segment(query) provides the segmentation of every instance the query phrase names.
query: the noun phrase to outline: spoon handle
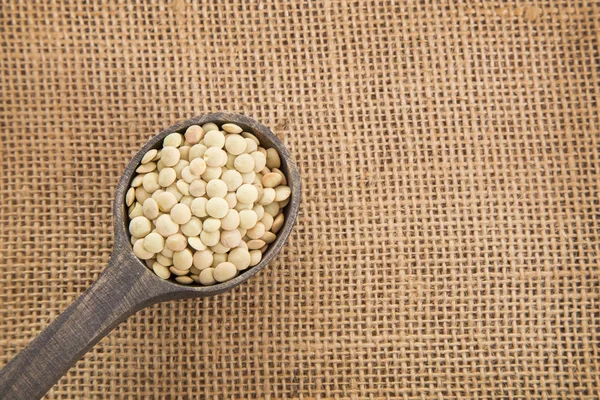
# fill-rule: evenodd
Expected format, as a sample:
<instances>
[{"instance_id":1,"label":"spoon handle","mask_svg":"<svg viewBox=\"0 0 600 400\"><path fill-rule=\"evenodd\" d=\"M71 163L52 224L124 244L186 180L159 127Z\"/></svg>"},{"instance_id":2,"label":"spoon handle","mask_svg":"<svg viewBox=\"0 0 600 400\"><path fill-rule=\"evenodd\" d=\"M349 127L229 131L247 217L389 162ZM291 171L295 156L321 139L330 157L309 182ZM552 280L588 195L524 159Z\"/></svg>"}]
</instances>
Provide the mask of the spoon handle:
<instances>
[{"instance_id":1,"label":"spoon handle","mask_svg":"<svg viewBox=\"0 0 600 400\"><path fill-rule=\"evenodd\" d=\"M130 315L151 304L178 297L156 282L156 278L143 269L134 267L126 251L113 251L108 267L90 287L38 336L0 371L0 399L39 399L96 343Z\"/></svg>"}]
</instances>

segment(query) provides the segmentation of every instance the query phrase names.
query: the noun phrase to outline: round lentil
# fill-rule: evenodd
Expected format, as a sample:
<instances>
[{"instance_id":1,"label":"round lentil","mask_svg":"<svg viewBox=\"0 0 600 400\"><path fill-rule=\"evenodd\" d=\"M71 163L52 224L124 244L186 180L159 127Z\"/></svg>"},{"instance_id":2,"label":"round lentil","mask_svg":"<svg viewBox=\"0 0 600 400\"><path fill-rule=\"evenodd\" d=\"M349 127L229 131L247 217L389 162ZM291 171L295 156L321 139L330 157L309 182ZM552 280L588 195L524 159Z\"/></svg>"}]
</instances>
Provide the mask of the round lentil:
<instances>
[{"instance_id":1,"label":"round lentil","mask_svg":"<svg viewBox=\"0 0 600 400\"><path fill-rule=\"evenodd\" d=\"M167 147L163 147L161 155L161 160L166 167L171 167L176 165L180 160L180 153L178 149L176 147L172 146L165 146Z\"/></svg>"},{"instance_id":2,"label":"round lentil","mask_svg":"<svg viewBox=\"0 0 600 400\"><path fill-rule=\"evenodd\" d=\"M237 268L233 263L229 262L220 263L214 270L213 275L214 279L218 282L224 282L231 279L236 276L237 272Z\"/></svg>"}]
</instances>

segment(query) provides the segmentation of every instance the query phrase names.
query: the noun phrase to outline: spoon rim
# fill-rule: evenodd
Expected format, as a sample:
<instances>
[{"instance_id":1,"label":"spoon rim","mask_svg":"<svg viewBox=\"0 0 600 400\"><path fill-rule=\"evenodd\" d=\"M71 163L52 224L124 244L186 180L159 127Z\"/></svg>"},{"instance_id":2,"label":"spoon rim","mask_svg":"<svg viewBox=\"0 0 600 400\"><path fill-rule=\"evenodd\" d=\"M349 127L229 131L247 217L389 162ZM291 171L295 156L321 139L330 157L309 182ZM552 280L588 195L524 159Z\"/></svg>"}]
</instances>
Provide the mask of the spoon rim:
<instances>
[{"instance_id":1,"label":"spoon rim","mask_svg":"<svg viewBox=\"0 0 600 400\"><path fill-rule=\"evenodd\" d=\"M116 189L113 209L115 248L122 247L121 251L129 252L131 257L133 266L141 268L155 278L157 284L166 284L165 290L177 290L190 292L197 296L212 296L232 289L249 279L263 269L280 251L286 242L295 224L299 210L301 199L301 181L297 166L286 147L268 127L245 115L236 113L220 112L199 115L177 123L161 131L152 137L136 152L127 165L122 174ZM269 245L260 262L256 265L240 272L239 275L228 281L209 286L203 286L195 282L189 285L184 285L170 279L164 280L156 275L143 261L133 254L128 227L128 208L125 203L125 196L136 173L135 171L140 164L143 156L151 149L162 147L162 140L169 134L175 132L183 133L190 125L202 125L210 122L220 124L228 122L235 123L258 138L264 148L274 147L280 156L281 162L280 170L286 175L288 185L291 189L291 199L284 209L285 218L284 224L277 234L276 240ZM271 143L263 143L262 137ZM126 265L125 268L131 268L132 265Z\"/></svg>"}]
</instances>

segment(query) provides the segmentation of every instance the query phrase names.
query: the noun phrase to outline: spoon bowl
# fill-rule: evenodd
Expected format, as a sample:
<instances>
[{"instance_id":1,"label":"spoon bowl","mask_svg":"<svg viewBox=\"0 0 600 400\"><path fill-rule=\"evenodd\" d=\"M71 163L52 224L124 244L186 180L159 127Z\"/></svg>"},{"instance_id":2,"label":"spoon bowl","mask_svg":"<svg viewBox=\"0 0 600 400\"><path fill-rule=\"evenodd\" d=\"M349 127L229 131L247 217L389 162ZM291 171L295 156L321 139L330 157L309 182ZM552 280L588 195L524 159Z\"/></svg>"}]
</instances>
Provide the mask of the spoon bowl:
<instances>
[{"instance_id":1,"label":"spoon bowl","mask_svg":"<svg viewBox=\"0 0 600 400\"><path fill-rule=\"evenodd\" d=\"M134 156L126 167L117 185L113 208L114 230L114 246L108 265L95 282L56 319L0 371L0 399L31 399L40 398L88 351L103 337L132 314L152 304L170 300L211 296L233 289L263 269L283 247L296 221L301 199L301 181L296 165L287 149L268 128L248 117L239 114L223 113L213 113L192 118L169 127L151 138ZM184 132L190 125L202 125L210 122L221 124L229 122L234 123L256 136L264 148L276 148L281 160L281 170L286 176L291 192L291 198L284 210L284 225L277 234L275 241L269 245L259 264L246 270L231 280L211 286L184 285L174 281L161 279L134 255L128 230L128 219L125 195L144 154L151 149L162 147L163 139L172 132Z\"/></svg>"}]
</instances>

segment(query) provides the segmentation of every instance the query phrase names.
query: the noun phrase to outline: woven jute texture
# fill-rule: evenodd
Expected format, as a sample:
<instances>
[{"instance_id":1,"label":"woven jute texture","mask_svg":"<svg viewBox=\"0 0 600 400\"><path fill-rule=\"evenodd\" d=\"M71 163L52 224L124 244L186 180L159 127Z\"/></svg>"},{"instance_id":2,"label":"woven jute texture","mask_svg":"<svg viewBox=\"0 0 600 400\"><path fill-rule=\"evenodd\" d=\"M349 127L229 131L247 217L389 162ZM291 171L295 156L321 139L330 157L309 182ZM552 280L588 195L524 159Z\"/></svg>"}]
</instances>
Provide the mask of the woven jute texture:
<instances>
[{"instance_id":1,"label":"woven jute texture","mask_svg":"<svg viewBox=\"0 0 600 400\"><path fill-rule=\"evenodd\" d=\"M600 396L600 54L600 3L583 1L442 3L368 1L294 2L247 1L231 2L50 2L3 2L0 6L0 366L6 363L93 282L110 257L112 241L111 201L119 175L135 150L160 129L195 115L217 111L243 112L268 126L287 144L301 171L304 197L297 225L281 255L263 272L232 292L214 298L157 304L136 314L101 341L48 393L48 399L224 398L580 399Z\"/></svg>"}]
</instances>

